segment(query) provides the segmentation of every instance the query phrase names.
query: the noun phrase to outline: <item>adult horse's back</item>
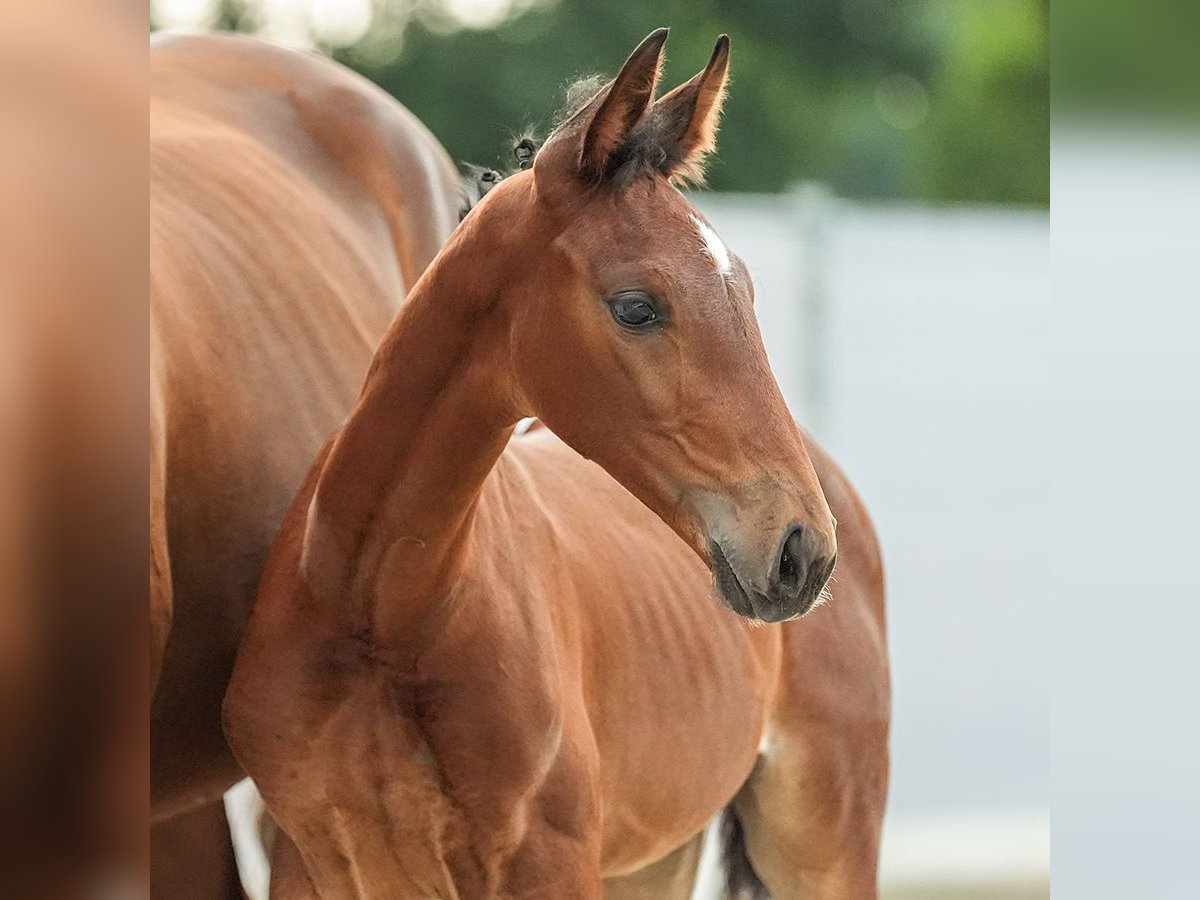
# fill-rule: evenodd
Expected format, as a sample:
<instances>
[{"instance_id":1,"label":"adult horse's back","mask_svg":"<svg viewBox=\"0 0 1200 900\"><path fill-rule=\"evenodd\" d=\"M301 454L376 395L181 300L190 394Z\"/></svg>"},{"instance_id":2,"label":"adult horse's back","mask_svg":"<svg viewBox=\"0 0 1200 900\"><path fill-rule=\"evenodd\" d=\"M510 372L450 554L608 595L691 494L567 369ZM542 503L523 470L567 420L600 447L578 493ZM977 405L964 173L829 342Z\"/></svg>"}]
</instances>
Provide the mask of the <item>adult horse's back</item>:
<instances>
[{"instance_id":1,"label":"adult horse's back","mask_svg":"<svg viewBox=\"0 0 1200 900\"><path fill-rule=\"evenodd\" d=\"M376 343L403 298L457 221L457 178L446 152L416 119L380 90L330 61L234 36L169 36L156 39L151 57L151 604L153 631L152 814L157 822L215 801L241 775L221 735L220 706L265 555L287 506L320 445L338 426L357 394Z\"/></svg>"}]
</instances>

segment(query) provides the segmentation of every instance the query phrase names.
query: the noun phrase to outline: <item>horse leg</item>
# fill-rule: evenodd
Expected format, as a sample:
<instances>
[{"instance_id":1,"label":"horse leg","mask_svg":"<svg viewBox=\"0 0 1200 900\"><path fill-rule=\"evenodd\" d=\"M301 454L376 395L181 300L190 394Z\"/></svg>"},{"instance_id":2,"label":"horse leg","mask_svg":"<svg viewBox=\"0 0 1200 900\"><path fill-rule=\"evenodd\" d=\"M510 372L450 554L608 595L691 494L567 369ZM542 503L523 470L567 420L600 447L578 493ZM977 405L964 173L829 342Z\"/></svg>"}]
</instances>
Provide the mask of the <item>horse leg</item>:
<instances>
[{"instance_id":1,"label":"horse leg","mask_svg":"<svg viewBox=\"0 0 1200 900\"><path fill-rule=\"evenodd\" d=\"M151 896L157 900L244 900L228 824L222 800L218 800L155 825L151 832Z\"/></svg>"},{"instance_id":2,"label":"horse leg","mask_svg":"<svg viewBox=\"0 0 1200 900\"><path fill-rule=\"evenodd\" d=\"M733 806L744 831L746 852L754 871L776 899L825 898L829 900L855 900L878 897L877 868L881 822L886 798L888 759L885 729L848 729L843 722L810 723L804 733L780 736L770 744Z\"/></svg>"},{"instance_id":3,"label":"horse leg","mask_svg":"<svg viewBox=\"0 0 1200 900\"><path fill-rule=\"evenodd\" d=\"M603 886L604 900L688 900L692 894L705 835L702 831L682 846L665 857L631 874L605 880Z\"/></svg>"},{"instance_id":4,"label":"horse leg","mask_svg":"<svg viewBox=\"0 0 1200 900\"><path fill-rule=\"evenodd\" d=\"M830 605L807 619L784 625L784 654L779 691L766 731L758 763L732 806L744 829L746 852L755 872L776 898L837 898L843 900L877 897L878 850L888 782L888 735L890 720L890 690L886 653L876 609L865 602L866 591L854 591L856 569L848 565L838 586L843 591Z\"/></svg>"}]
</instances>

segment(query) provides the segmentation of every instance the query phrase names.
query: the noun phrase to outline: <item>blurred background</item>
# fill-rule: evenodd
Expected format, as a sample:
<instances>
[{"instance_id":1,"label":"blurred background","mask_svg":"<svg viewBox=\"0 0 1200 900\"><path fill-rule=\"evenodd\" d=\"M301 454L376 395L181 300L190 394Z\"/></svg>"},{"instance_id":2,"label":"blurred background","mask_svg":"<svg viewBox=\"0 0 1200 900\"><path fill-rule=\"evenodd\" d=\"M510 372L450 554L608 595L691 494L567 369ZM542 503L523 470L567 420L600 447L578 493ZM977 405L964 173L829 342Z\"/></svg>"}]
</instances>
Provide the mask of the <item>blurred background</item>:
<instances>
[{"instance_id":1,"label":"blurred background","mask_svg":"<svg viewBox=\"0 0 1200 900\"><path fill-rule=\"evenodd\" d=\"M734 88L725 107L720 153L709 169L709 186L716 191L780 192L803 180L818 180L843 197L1046 205L1049 200L1048 0L753 0L668 0L664 2L565 0L153 0L152 17L158 27L246 29L280 42L323 49L402 99L435 133L455 158L489 166L499 161L510 135L528 125L545 129L558 111L564 84L581 75L613 72L636 43L658 24L672 27L665 82L678 83L703 67L717 34L730 33L735 55Z\"/></svg>"},{"instance_id":2,"label":"blurred background","mask_svg":"<svg viewBox=\"0 0 1200 900\"><path fill-rule=\"evenodd\" d=\"M1200 571L1195 564L1200 500L1200 352L1200 91L1200 4L1188 0L1055 0L1052 156L1055 308L1044 342L1054 352L1047 373L1060 399L1056 445L1046 462L1058 476L1050 486L1072 529L1047 572L1054 602L1052 785L1055 895L1069 898L1200 897L1200 871L1194 863L1195 836L1200 833L1200 723L1200 658L1194 646L1200 627Z\"/></svg>"},{"instance_id":3,"label":"blurred background","mask_svg":"<svg viewBox=\"0 0 1200 900\"><path fill-rule=\"evenodd\" d=\"M1049 628L1053 543L1032 539L1039 527L1060 517L1045 457L1066 397L1046 370L1055 317L1073 313L1049 302L1049 3L1041 0L787 0L594 3L582 0L154 0L155 27L240 29L331 54L391 92L423 120L457 160L507 169L512 134L552 124L568 82L583 74L612 72L652 27L671 25L666 88L701 69L718 33L733 38L732 86L706 190L693 197L756 278L759 314L773 365L795 414L838 458L865 496L881 533L888 573L895 698L892 791L882 866L886 897L1042 898L1050 893Z\"/></svg>"}]
</instances>

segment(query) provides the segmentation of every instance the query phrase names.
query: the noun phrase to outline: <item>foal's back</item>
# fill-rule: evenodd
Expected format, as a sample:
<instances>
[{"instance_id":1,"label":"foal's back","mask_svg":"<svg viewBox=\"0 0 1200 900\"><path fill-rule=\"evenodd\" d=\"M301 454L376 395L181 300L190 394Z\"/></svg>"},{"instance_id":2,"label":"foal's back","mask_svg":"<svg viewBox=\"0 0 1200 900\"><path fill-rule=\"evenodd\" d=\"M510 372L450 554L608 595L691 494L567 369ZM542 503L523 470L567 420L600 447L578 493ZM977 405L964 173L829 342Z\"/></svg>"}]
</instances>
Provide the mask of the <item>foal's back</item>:
<instances>
[{"instance_id":1,"label":"foal's back","mask_svg":"<svg viewBox=\"0 0 1200 900\"><path fill-rule=\"evenodd\" d=\"M155 40L151 60L151 579L157 688L152 715L153 791L158 816L217 795L238 776L219 728L220 703L267 547L315 452L351 407L376 343L403 297L454 227L458 184L449 157L416 119L378 89L330 62L235 36L168 36Z\"/></svg>"}]
</instances>

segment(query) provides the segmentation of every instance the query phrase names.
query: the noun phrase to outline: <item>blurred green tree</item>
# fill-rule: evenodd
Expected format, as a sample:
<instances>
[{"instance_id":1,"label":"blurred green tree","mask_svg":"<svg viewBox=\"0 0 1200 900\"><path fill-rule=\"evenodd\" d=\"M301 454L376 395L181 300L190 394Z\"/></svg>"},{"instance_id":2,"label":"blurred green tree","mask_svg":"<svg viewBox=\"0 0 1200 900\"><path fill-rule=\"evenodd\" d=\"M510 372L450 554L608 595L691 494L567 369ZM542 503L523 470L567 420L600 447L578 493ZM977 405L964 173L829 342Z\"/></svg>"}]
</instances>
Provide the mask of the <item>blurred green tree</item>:
<instances>
[{"instance_id":1,"label":"blurred green tree","mask_svg":"<svg viewBox=\"0 0 1200 900\"><path fill-rule=\"evenodd\" d=\"M824 181L842 196L1046 204L1049 200L1047 3L1041 0L665 0L652 4L628 0L359 0L371 14L371 27L344 46L326 49L394 94L428 124L458 160L507 167L506 148L512 135L529 125L544 131L555 119L566 82L586 73L612 73L635 44L655 26L672 26L665 88L683 81L703 66L718 33L729 32L733 44L732 83L717 155L708 172L712 189L775 192L806 180ZM264 27L263 13L280 5L257 0L223 0L218 25L251 31Z\"/></svg>"}]
</instances>

